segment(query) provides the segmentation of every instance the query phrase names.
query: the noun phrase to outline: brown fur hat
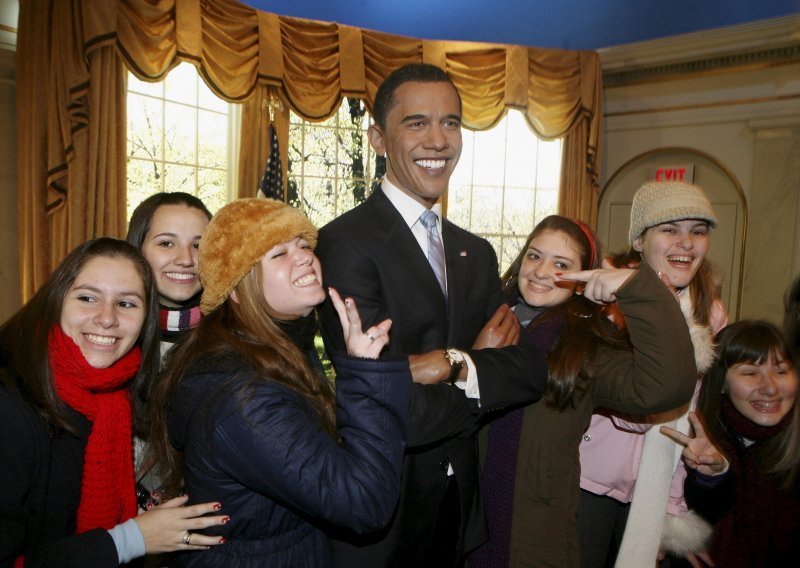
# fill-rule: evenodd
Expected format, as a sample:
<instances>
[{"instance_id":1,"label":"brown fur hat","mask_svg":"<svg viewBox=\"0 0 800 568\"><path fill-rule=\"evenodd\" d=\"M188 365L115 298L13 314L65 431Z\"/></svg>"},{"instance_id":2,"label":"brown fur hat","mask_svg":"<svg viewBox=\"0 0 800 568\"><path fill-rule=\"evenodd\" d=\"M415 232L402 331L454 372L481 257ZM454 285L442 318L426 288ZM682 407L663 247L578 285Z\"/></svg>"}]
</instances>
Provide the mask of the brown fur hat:
<instances>
[{"instance_id":1,"label":"brown fur hat","mask_svg":"<svg viewBox=\"0 0 800 568\"><path fill-rule=\"evenodd\" d=\"M312 249L317 245L317 230L302 212L281 201L271 199L245 198L233 202L225 206L216 213L207 227L200 242L199 251L200 278L203 285L203 292L200 304L201 311L205 316L218 308L228 297L235 286L264 256L275 245L300 237L308 241Z\"/></svg>"}]
</instances>

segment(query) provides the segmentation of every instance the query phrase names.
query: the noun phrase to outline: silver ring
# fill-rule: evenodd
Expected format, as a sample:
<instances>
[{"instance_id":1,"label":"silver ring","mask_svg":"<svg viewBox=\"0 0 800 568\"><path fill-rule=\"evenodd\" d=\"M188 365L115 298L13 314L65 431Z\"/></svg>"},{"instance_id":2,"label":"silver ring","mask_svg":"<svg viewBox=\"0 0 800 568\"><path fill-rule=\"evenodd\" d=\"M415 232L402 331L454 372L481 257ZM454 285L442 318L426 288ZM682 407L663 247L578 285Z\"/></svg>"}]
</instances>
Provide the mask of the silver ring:
<instances>
[{"instance_id":1,"label":"silver ring","mask_svg":"<svg viewBox=\"0 0 800 568\"><path fill-rule=\"evenodd\" d=\"M368 334L367 336L371 344L372 343L374 342L376 338L371 334Z\"/></svg>"},{"instance_id":2,"label":"silver ring","mask_svg":"<svg viewBox=\"0 0 800 568\"><path fill-rule=\"evenodd\" d=\"M183 537L183 543L186 545L191 545L191 538L192 534L188 531L186 531L186 533Z\"/></svg>"}]
</instances>

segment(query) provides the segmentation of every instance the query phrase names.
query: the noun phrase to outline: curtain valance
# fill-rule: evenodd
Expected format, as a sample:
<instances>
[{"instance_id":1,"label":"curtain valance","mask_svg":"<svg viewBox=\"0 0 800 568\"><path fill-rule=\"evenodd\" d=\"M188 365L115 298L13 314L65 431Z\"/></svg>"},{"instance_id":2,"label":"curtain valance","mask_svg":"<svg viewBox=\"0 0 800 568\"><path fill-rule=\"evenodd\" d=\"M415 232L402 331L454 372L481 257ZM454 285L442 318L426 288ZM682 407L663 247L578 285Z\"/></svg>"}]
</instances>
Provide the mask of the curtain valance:
<instances>
[{"instance_id":1,"label":"curtain valance","mask_svg":"<svg viewBox=\"0 0 800 568\"><path fill-rule=\"evenodd\" d=\"M211 89L223 99L251 104L273 91L300 116L319 121L334 114L344 96L362 97L370 108L379 83L392 70L407 63L424 61L443 67L451 77L463 96L464 126L473 129L489 129L511 108L521 110L536 133L545 138L565 137L565 157L560 194L561 212L595 222L598 189L602 80L599 59L596 53L495 44L423 40L371 31L338 24L286 17L259 11L231 0L21 0L17 59L18 81L20 234L23 299L27 299L65 253L88 237L125 234L125 67L144 80L159 80L181 61L193 63ZM266 159L263 130L267 125L260 123L243 134L241 166L254 170L240 172L240 181L257 177Z\"/></svg>"}]
</instances>

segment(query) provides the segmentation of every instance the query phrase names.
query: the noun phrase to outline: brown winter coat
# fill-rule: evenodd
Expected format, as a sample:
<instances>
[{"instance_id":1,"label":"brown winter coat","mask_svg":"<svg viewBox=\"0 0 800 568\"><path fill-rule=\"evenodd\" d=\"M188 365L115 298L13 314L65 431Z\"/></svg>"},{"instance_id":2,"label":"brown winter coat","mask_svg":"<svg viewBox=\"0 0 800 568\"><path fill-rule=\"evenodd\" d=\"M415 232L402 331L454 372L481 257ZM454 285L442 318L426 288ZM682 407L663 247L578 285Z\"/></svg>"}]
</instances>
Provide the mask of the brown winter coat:
<instances>
[{"instance_id":1,"label":"brown winter coat","mask_svg":"<svg viewBox=\"0 0 800 568\"><path fill-rule=\"evenodd\" d=\"M641 414L667 411L687 403L692 396L697 376L693 348L685 319L674 296L660 281L650 267L643 266L617 293L617 305L625 317L633 351L599 348L595 362L597 372L588 392L574 407L559 411L541 402L525 408L516 468L510 556L510 565L515 567L546 566L565 568L579 565L577 514L580 495L579 443L595 409L604 408L626 413Z\"/></svg>"}]
</instances>

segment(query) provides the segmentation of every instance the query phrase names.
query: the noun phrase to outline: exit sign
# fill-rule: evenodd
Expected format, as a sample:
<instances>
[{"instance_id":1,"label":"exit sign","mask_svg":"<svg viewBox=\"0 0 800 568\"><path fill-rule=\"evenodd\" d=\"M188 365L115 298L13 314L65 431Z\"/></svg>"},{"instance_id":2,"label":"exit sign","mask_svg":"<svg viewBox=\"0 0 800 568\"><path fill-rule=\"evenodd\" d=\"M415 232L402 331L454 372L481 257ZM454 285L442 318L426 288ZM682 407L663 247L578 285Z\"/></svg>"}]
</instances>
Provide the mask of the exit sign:
<instances>
[{"instance_id":1,"label":"exit sign","mask_svg":"<svg viewBox=\"0 0 800 568\"><path fill-rule=\"evenodd\" d=\"M659 182L679 181L689 183L693 183L694 177L694 164L680 165L657 166L650 169L650 179Z\"/></svg>"}]
</instances>

